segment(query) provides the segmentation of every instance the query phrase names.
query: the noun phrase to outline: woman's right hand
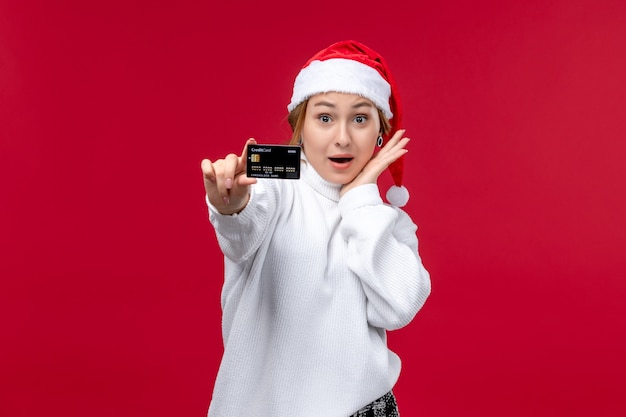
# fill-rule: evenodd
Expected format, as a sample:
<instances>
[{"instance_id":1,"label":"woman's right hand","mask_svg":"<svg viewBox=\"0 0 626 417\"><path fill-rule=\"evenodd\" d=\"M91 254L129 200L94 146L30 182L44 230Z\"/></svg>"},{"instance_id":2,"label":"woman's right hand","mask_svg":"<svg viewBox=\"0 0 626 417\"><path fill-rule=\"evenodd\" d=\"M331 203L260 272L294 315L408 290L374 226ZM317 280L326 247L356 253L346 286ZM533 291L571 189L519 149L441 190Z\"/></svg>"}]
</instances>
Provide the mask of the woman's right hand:
<instances>
[{"instance_id":1,"label":"woman's right hand","mask_svg":"<svg viewBox=\"0 0 626 417\"><path fill-rule=\"evenodd\" d=\"M224 159L220 159L213 162L208 159L202 160L201 165L203 175L205 190L210 203L216 208L219 213L227 215L238 213L243 210L249 201L250 191L250 185L257 182L255 178L248 178L246 175L247 157L247 145L252 144L256 144L256 140L251 138L246 143L240 156L233 154L227 155Z\"/></svg>"}]
</instances>

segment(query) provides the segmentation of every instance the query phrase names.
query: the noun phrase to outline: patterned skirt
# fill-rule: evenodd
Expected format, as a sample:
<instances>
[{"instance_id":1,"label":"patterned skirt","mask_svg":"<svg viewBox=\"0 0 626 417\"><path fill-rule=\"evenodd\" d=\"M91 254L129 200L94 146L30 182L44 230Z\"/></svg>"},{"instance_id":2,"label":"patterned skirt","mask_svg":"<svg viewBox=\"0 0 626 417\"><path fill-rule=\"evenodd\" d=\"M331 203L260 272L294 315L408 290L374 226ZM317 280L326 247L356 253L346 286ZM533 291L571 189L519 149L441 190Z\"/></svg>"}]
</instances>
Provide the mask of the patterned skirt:
<instances>
[{"instance_id":1,"label":"patterned skirt","mask_svg":"<svg viewBox=\"0 0 626 417\"><path fill-rule=\"evenodd\" d=\"M349 417L399 417L399 413L395 397L391 391L364 407L351 416Z\"/></svg>"}]
</instances>

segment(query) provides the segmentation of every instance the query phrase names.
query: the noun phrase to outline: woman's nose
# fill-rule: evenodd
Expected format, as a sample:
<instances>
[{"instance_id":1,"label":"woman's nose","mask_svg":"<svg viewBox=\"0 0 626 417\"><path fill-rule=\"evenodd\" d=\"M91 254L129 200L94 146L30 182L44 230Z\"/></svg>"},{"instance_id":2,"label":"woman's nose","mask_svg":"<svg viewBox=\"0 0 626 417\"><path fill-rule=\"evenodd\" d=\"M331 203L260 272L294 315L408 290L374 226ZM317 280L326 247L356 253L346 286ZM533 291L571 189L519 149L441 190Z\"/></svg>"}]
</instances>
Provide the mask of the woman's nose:
<instances>
[{"instance_id":1,"label":"woman's nose","mask_svg":"<svg viewBox=\"0 0 626 417\"><path fill-rule=\"evenodd\" d=\"M347 127L348 126L346 126L342 124L339 128L336 139L336 145L341 147L345 147L349 145L351 141L351 138L350 133Z\"/></svg>"}]
</instances>

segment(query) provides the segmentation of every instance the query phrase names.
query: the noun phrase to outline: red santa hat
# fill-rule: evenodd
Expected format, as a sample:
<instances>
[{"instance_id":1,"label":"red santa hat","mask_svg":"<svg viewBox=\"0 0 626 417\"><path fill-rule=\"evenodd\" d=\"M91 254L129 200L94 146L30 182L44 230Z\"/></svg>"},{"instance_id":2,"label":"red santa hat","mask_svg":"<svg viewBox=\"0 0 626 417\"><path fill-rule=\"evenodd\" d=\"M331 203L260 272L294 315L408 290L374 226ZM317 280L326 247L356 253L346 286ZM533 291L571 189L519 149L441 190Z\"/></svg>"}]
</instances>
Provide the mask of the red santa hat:
<instances>
[{"instance_id":1,"label":"red santa hat","mask_svg":"<svg viewBox=\"0 0 626 417\"><path fill-rule=\"evenodd\" d=\"M335 43L320 51L308 60L295 79L291 101L287 107L290 112L301 103L316 94L328 92L338 92L356 94L371 100L385 115L389 120L391 127L390 132L383 137L384 143L401 127L402 115L402 109L395 80L390 72L385 59L375 51L363 44L352 39ZM407 203L409 198L408 190L402 185L404 158L402 157L390 164L389 169L395 185L390 188L386 195L388 202L395 206L402 207Z\"/></svg>"}]
</instances>

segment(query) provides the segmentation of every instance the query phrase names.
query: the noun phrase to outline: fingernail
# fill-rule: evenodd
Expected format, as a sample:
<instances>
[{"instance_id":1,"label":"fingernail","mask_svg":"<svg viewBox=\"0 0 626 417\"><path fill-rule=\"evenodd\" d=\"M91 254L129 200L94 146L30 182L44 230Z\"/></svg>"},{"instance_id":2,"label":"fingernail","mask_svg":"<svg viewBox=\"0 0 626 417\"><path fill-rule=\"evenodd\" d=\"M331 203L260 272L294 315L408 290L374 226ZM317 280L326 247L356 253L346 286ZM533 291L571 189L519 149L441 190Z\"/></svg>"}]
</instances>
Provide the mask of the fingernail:
<instances>
[{"instance_id":1,"label":"fingernail","mask_svg":"<svg viewBox=\"0 0 626 417\"><path fill-rule=\"evenodd\" d=\"M232 180L231 178L227 178L225 181L225 185L226 189L231 189L232 185Z\"/></svg>"},{"instance_id":2,"label":"fingernail","mask_svg":"<svg viewBox=\"0 0 626 417\"><path fill-rule=\"evenodd\" d=\"M229 198L225 196L224 198L223 196L223 200L226 205L230 204L229 203Z\"/></svg>"}]
</instances>

